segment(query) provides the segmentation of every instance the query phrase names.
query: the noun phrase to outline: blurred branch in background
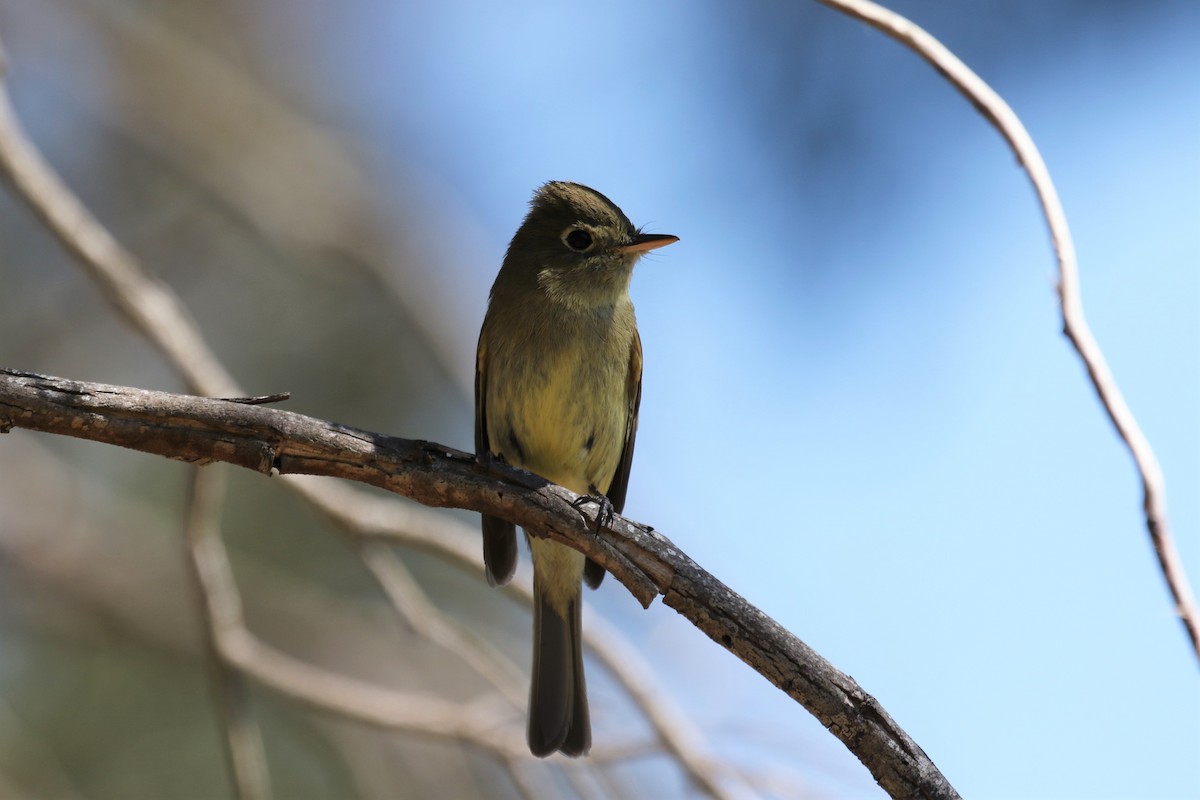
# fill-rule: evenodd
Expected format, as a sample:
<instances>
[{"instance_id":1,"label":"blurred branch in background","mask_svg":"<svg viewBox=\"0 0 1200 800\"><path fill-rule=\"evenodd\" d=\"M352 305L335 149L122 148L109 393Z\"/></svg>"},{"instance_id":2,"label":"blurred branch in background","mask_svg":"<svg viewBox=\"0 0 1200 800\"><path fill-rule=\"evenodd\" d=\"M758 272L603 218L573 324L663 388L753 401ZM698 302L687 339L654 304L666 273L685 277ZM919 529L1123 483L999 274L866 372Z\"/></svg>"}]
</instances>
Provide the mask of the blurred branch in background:
<instances>
[{"instance_id":1,"label":"blurred branch in background","mask_svg":"<svg viewBox=\"0 0 1200 800\"><path fill-rule=\"evenodd\" d=\"M823 4L864 22L917 53L957 88L1001 134L1032 182L1048 227L1057 258L1063 330L1083 362L1102 405L1131 454L1142 483L1146 527L1174 604L1196 657L1200 661L1200 613L1170 531L1167 513L1164 478L1154 451L1125 400L1084 315L1075 248L1060 198L1037 146L1011 107L986 83L934 37L904 17L867 0L817 0Z\"/></svg>"},{"instance_id":2,"label":"blurred branch in background","mask_svg":"<svg viewBox=\"0 0 1200 800\"><path fill-rule=\"evenodd\" d=\"M117 4L87 0L78 6L93 23L122 42L116 54L124 68L114 96L99 103L84 96L91 110L210 193L275 243L293 254L316 248L340 253L376 277L406 317L416 320L423 334L422 344L432 349L443 362L452 363L463 337L473 350L474 332L445 324L456 317L452 295L445 295L426 267L436 261L421 249L430 244L394 218L381 219L379 210L368 200L367 179L352 152L321 123L292 109L268 88L183 32L145 13ZM421 173L422 197L443 196L435 177ZM206 124L197 126L189 115L178 113L181 107L203 108ZM457 236L464 237L466 220L460 221ZM472 385L464 383L458 388L469 394Z\"/></svg>"},{"instance_id":3,"label":"blurred branch in background","mask_svg":"<svg viewBox=\"0 0 1200 800\"><path fill-rule=\"evenodd\" d=\"M228 639L237 635L244 627L242 605L220 537L219 523L224 501L225 475L217 470L195 470L191 481L185 532L192 570L199 596L199 606L205 621L206 642L218 715L224 730L229 771L237 797L241 800L270 800L272 792L261 730L250 707L251 697L244 673L232 667L226 652Z\"/></svg>"}]
</instances>

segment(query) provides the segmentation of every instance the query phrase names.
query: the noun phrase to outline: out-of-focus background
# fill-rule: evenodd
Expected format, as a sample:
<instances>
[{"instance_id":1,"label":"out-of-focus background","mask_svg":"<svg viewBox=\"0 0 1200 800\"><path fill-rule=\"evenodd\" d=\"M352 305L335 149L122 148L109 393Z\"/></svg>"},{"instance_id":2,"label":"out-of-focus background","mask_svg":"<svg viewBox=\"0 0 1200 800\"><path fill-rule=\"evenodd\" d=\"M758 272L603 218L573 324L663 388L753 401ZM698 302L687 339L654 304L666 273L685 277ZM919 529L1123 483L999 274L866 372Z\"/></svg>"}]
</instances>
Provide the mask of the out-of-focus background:
<instances>
[{"instance_id":1,"label":"out-of-focus background","mask_svg":"<svg viewBox=\"0 0 1200 800\"><path fill-rule=\"evenodd\" d=\"M13 102L32 138L103 223L184 300L219 356L251 393L292 392L285 408L365 428L471 448L473 348L491 280L535 186L549 178L582 181L609 195L637 223L682 241L643 260L632 283L645 347L644 399L627 514L655 527L871 691L968 798L1182 798L1200 795L1200 683L1143 528L1137 477L1060 329L1051 248L1030 187L996 132L930 68L892 41L814 3L403 3L237 0L0 0L0 26ZM180 542L188 466L108 447L19 431L0 438L0 772L5 796L57 798L230 797ZM1040 146L1060 190L1078 246L1088 318L1167 475L1170 513L1186 567L1200 577L1200 7L1193 1L1010 0L984 3L892 3L947 44L1012 104ZM292 654L377 683L471 697L466 669L397 622L353 549L268 478L232 470L224 526L253 630ZM811 716L659 603L644 611L612 580L591 596L592 609L632 639L660 682L721 758L781 797L881 797L867 772ZM182 391L181 378L128 326L6 185L0 193L0 366L123 385ZM517 797L518 789L493 762L470 748L340 721L255 690L277 797ZM480 575L397 549L435 603L526 665L528 611L487 589ZM600 768L608 788L630 797L695 796L672 761L655 751ZM598 745L649 730L620 689L595 662L588 669Z\"/></svg>"}]
</instances>

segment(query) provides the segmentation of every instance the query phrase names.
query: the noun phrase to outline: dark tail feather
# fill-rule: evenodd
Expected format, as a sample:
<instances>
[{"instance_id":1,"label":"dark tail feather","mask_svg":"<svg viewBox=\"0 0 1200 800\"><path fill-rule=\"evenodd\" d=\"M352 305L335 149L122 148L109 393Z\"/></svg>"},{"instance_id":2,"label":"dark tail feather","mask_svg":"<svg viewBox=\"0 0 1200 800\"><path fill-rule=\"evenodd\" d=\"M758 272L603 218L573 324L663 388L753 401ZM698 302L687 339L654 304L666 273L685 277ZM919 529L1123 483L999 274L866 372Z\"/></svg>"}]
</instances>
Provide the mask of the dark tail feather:
<instances>
[{"instance_id":1,"label":"dark tail feather","mask_svg":"<svg viewBox=\"0 0 1200 800\"><path fill-rule=\"evenodd\" d=\"M517 557L517 542L515 528L513 524L499 518L483 515L482 520L483 542L483 555L487 580L490 586L503 585L511 579L516 569Z\"/></svg>"},{"instance_id":2,"label":"dark tail feather","mask_svg":"<svg viewBox=\"0 0 1200 800\"><path fill-rule=\"evenodd\" d=\"M572 716L566 739L560 749L567 756L583 756L589 751L591 743L591 731L589 710L585 679L582 646L582 622L581 615L582 597L577 597L570 605L571 664L572 684Z\"/></svg>"},{"instance_id":3,"label":"dark tail feather","mask_svg":"<svg viewBox=\"0 0 1200 800\"><path fill-rule=\"evenodd\" d=\"M531 752L539 758L560 751L569 756L581 756L589 750L591 742L590 722L583 668L581 641L581 604L578 596L568 604L567 619L562 618L539 594L534 603L534 648L529 715L528 740Z\"/></svg>"}]
</instances>

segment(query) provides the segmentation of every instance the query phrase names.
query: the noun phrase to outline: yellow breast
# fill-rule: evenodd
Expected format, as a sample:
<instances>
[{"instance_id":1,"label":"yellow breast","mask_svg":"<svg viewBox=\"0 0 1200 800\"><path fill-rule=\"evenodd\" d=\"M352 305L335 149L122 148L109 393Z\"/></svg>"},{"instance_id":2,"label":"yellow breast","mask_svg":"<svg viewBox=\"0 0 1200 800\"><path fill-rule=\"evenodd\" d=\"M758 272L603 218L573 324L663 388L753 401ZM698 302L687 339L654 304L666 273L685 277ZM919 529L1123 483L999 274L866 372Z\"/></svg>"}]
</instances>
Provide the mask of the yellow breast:
<instances>
[{"instance_id":1,"label":"yellow breast","mask_svg":"<svg viewBox=\"0 0 1200 800\"><path fill-rule=\"evenodd\" d=\"M485 357L488 436L492 450L503 455L507 461L584 495L593 487L605 493L619 464L631 400L628 387L629 351L632 344L632 325L610 326L598 336L592 331L569 336L566 329L543 328L541 336L508 341L493 340Z\"/></svg>"}]
</instances>

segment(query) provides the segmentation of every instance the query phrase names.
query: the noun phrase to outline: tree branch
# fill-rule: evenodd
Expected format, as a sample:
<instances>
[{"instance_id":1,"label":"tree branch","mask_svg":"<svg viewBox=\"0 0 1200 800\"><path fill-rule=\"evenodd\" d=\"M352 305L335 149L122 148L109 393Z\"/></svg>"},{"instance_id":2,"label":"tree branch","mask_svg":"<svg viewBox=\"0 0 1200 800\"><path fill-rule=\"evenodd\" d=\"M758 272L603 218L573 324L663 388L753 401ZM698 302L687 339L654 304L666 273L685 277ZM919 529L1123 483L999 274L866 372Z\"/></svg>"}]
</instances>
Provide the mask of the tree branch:
<instances>
[{"instance_id":1,"label":"tree branch","mask_svg":"<svg viewBox=\"0 0 1200 800\"><path fill-rule=\"evenodd\" d=\"M691 560L668 539L646 526L616 516L610 529L594 532L591 514L571 506L577 495L530 474L501 465L481 466L471 454L433 443L386 436L286 411L228 401L68 380L0 369L0 432L17 427L98 441L199 464L222 461L268 474L287 473L331 476L373 484L432 506L462 508L507 518L537 536L547 536L583 552L600 562L646 607L660 593L666 603L809 710L857 756L891 797L954 798L958 795L925 754L869 694L798 639Z\"/></svg>"},{"instance_id":2,"label":"tree branch","mask_svg":"<svg viewBox=\"0 0 1200 800\"><path fill-rule=\"evenodd\" d=\"M199 606L204 616L206 648L210 662L216 711L224 734L225 752L237 800L271 800L273 794L261 730L252 712L248 685L244 673L232 667L222 655L222 642L226 632L243 628L242 604L220 536L219 519L225 490L225 474L214 470L194 470L192 476L185 525L189 563L200 598Z\"/></svg>"},{"instance_id":3,"label":"tree branch","mask_svg":"<svg viewBox=\"0 0 1200 800\"><path fill-rule=\"evenodd\" d=\"M76 257L97 275L99 284L110 300L138 329L148 333L148 340L182 371L190 389L228 395L237 394L236 384L204 341L185 307L167 286L145 275L134 256L94 219L83 204L70 191L28 139L18 121L3 84L6 67L4 52L0 49L0 174L6 175L21 196L44 223Z\"/></svg>"},{"instance_id":4,"label":"tree branch","mask_svg":"<svg viewBox=\"0 0 1200 800\"><path fill-rule=\"evenodd\" d=\"M1172 537L1167 516L1164 476L1153 450L1123 396L1084 315L1075 250L1066 217L1048 169L1034 141L1010 106L985 82L933 36L904 17L867 0L817 0L823 4L870 25L918 54L948 80L1002 135L1033 184L1055 248L1059 275L1058 288L1064 332L1080 357L1102 405L1132 457L1141 479L1146 527L1179 616L1197 658L1200 658L1200 613Z\"/></svg>"}]
</instances>

